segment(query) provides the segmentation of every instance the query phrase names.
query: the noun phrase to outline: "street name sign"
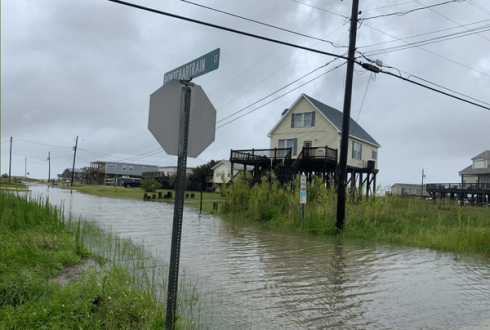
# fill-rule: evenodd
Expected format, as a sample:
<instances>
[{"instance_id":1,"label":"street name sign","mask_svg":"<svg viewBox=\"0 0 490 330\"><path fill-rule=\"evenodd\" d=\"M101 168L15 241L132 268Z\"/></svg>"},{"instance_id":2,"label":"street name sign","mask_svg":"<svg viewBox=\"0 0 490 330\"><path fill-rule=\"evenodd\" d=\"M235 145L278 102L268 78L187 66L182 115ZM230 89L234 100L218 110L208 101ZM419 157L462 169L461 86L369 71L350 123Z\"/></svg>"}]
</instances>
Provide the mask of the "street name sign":
<instances>
[{"instance_id":1,"label":"street name sign","mask_svg":"<svg viewBox=\"0 0 490 330\"><path fill-rule=\"evenodd\" d=\"M215 70L219 67L220 52L220 48L217 49L196 59L166 73L165 72L163 84L165 85L170 81L174 79L179 80L187 80L190 78L195 78Z\"/></svg>"},{"instance_id":2,"label":"street name sign","mask_svg":"<svg viewBox=\"0 0 490 330\"><path fill-rule=\"evenodd\" d=\"M148 128L155 138L161 145L168 155L173 155L178 156L178 151L180 124L180 120L182 105L182 101L185 94L185 86L178 80L173 79L153 93L150 97L150 104ZM195 84L192 88L190 107L189 124L189 133L187 155L189 157L198 157L215 139L216 115L216 111L212 104L206 95L201 86Z\"/></svg>"}]
</instances>

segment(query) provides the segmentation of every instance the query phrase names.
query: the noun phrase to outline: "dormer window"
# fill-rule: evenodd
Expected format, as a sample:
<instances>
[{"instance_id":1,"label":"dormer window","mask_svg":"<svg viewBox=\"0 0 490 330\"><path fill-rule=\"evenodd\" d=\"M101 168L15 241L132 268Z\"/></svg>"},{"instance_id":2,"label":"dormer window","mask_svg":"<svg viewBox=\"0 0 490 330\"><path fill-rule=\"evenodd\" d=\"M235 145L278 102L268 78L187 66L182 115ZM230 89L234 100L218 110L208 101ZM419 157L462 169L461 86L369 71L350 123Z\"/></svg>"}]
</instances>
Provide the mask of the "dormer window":
<instances>
[{"instance_id":1,"label":"dormer window","mask_svg":"<svg viewBox=\"0 0 490 330\"><path fill-rule=\"evenodd\" d=\"M474 163L474 168L484 168L484 160L475 160Z\"/></svg>"},{"instance_id":2,"label":"dormer window","mask_svg":"<svg viewBox=\"0 0 490 330\"><path fill-rule=\"evenodd\" d=\"M294 128L301 127L311 127L315 126L315 112L309 112L305 113L293 113L291 119L291 127L296 127Z\"/></svg>"}]
</instances>

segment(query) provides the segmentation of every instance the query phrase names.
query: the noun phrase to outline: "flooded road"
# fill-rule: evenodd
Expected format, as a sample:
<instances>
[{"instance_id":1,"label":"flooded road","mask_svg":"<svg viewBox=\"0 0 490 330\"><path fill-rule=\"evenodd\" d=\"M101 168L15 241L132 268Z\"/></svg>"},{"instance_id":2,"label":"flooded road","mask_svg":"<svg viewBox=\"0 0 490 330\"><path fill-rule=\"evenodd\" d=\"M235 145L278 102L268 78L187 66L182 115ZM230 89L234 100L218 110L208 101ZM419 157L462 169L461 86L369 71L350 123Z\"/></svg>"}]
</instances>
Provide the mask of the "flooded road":
<instances>
[{"instance_id":1,"label":"flooded road","mask_svg":"<svg viewBox=\"0 0 490 330\"><path fill-rule=\"evenodd\" d=\"M474 329L490 329L490 260L458 259L452 254L412 248L367 245L357 242L337 241L268 231L260 228L227 222L209 215L200 216L193 209L186 209L183 222L181 256L181 270L196 277L210 289L222 296L223 306L243 328L260 329ZM66 210L109 226L120 235L156 247L164 260L169 261L173 210L173 204L148 202L92 196L45 186L31 186L33 196L39 193L49 197L52 204L59 204L63 199Z\"/></svg>"}]
</instances>

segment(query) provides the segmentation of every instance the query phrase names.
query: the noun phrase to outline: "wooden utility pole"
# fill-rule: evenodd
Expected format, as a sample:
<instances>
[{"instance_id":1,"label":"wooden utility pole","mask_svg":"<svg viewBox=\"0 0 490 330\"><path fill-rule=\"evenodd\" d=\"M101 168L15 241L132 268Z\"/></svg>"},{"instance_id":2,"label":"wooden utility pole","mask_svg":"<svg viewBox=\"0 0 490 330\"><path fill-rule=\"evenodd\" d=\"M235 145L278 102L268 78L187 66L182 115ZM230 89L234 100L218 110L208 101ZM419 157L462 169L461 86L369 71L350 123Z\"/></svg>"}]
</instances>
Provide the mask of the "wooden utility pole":
<instances>
[{"instance_id":1,"label":"wooden utility pole","mask_svg":"<svg viewBox=\"0 0 490 330\"><path fill-rule=\"evenodd\" d=\"M345 221L346 186L347 186L347 162L349 138L349 132L350 116L352 91L356 41L359 0L353 0L351 18L348 57L346 76L345 92L344 96L343 117L342 125L341 146L339 163L340 171L340 175L338 179L338 195L337 212L336 227L341 230L343 230Z\"/></svg>"},{"instance_id":2,"label":"wooden utility pole","mask_svg":"<svg viewBox=\"0 0 490 330\"><path fill-rule=\"evenodd\" d=\"M27 177L27 157L25 157L25 181Z\"/></svg>"},{"instance_id":3,"label":"wooden utility pole","mask_svg":"<svg viewBox=\"0 0 490 330\"><path fill-rule=\"evenodd\" d=\"M48 184L50 181L50 152L48 152Z\"/></svg>"},{"instance_id":4,"label":"wooden utility pole","mask_svg":"<svg viewBox=\"0 0 490 330\"><path fill-rule=\"evenodd\" d=\"M421 198L423 199L424 182L423 184L424 181L424 176L425 178L424 172L424 168L422 171L422 178L421 193Z\"/></svg>"},{"instance_id":5,"label":"wooden utility pole","mask_svg":"<svg viewBox=\"0 0 490 330\"><path fill-rule=\"evenodd\" d=\"M10 185L11 181L11 171L12 155L12 136L10 139L10 151L9 168L9 180L8 182Z\"/></svg>"},{"instance_id":6,"label":"wooden utility pole","mask_svg":"<svg viewBox=\"0 0 490 330\"><path fill-rule=\"evenodd\" d=\"M76 157L76 153L78 140L78 135L76 139L76 144L74 148L74 156L72 170L71 182L71 186L73 186L74 176L75 161Z\"/></svg>"}]
</instances>

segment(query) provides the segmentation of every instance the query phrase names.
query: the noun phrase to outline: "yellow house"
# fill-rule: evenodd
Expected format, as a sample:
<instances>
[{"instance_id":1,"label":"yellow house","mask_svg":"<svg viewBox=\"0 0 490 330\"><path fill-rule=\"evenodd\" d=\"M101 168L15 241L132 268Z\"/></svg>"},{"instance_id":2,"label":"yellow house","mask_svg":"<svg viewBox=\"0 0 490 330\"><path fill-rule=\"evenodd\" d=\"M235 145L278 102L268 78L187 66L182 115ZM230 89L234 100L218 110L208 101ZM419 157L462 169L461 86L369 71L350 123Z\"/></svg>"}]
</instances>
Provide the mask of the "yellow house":
<instances>
[{"instance_id":1,"label":"yellow house","mask_svg":"<svg viewBox=\"0 0 490 330\"><path fill-rule=\"evenodd\" d=\"M281 118L268 134L270 138L270 148L291 148L293 160L299 155L303 147L310 148L319 147L318 152L322 153L322 147L327 147L340 150L341 133L343 113L306 95L302 94L292 105L290 108L283 111ZM350 119L349 140L349 148L347 165L359 168L365 168L369 166L373 169L378 169L378 150L381 146L359 125L352 118Z\"/></svg>"},{"instance_id":2,"label":"yellow house","mask_svg":"<svg viewBox=\"0 0 490 330\"><path fill-rule=\"evenodd\" d=\"M222 160L216 164L213 168L213 182L219 184L224 183L228 183L231 179L233 177L238 173L244 170L245 166L241 164L235 164L233 170L233 176L232 173L232 168L230 160ZM253 170L254 166L248 166L246 170ZM222 176L224 176L224 181L223 183Z\"/></svg>"}]
</instances>

